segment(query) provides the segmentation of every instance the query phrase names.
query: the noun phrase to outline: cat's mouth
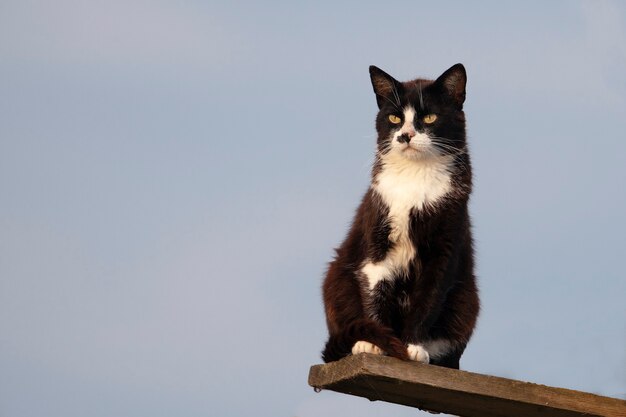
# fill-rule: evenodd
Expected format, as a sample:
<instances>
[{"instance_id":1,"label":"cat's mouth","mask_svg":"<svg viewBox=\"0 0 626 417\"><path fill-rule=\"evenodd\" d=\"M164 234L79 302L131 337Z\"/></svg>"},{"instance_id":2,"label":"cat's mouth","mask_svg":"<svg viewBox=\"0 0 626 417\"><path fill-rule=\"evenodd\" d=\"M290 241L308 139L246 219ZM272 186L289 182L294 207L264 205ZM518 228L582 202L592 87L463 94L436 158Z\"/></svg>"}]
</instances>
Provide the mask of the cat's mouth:
<instances>
[{"instance_id":1,"label":"cat's mouth","mask_svg":"<svg viewBox=\"0 0 626 417\"><path fill-rule=\"evenodd\" d=\"M416 145L407 144L402 150L403 153L408 154L423 154L425 151L422 146Z\"/></svg>"},{"instance_id":2,"label":"cat's mouth","mask_svg":"<svg viewBox=\"0 0 626 417\"><path fill-rule=\"evenodd\" d=\"M416 144L406 144L400 151L403 156L409 159L419 160L426 159L430 158L435 156L432 151L428 146Z\"/></svg>"}]
</instances>

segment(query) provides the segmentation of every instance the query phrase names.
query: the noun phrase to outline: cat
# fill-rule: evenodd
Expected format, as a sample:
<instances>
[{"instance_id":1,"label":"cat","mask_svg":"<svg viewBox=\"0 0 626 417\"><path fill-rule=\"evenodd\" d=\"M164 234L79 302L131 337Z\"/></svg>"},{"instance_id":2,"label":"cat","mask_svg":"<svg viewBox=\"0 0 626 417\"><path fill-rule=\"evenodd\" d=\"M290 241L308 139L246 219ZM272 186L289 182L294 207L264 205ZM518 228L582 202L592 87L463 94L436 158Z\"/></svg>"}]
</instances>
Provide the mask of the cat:
<instances>
[{"instance_id":1,"label":"cat","mask_svg":"<svg viewBox=\"0 0 626 417\"><path fill-rule=\"evenodd\" d=\"M368 68L379 111L376 118L377 150L369 188L363 198L347 235L329 266L323 284L323 295L329 338L322 353L325 363L363 352L385 355L458 369L460 359L473 332L480 307L474 270L474 258L468 202L472 187L472 173L466 138L465 116L463 110L466 93L466 72L463 64L455 64L435 80L419 79L402 83L375 66Z\"/></svg>"}]
</instances>

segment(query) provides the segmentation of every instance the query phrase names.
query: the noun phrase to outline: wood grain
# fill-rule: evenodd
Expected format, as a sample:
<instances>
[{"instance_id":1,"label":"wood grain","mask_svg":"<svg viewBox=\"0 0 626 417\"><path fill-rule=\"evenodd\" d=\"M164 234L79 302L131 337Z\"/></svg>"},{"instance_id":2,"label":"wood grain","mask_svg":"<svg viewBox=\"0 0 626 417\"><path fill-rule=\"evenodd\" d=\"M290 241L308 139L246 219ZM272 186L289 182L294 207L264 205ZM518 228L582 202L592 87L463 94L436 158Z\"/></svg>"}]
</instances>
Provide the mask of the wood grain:
<instances>
[{"instance_id":1,"label":"wood grain","mask_svg":"<svg viewBox=\"0 0 626 417\"><path fill-rule=\"evenodd\" d=\"M626 417L626 401L577 391L468 372L412 362L405 362L390 357L367 354L359 354L326 364L311 366L308 384L317 389L326 389L363 397L373 400L379 400L466 417L530 417L534 416L553 417L593 416Z\"/></svg>"}]
</instances>

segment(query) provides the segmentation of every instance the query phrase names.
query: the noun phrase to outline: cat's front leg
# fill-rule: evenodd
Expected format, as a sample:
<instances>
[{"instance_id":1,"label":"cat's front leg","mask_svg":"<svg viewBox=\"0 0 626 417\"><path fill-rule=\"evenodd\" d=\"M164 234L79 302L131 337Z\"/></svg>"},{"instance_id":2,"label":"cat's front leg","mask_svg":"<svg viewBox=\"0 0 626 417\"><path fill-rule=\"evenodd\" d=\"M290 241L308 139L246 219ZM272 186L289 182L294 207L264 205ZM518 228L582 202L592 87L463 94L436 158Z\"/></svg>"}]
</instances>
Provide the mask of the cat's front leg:
<instances>
[{"instance_id":1,"label":"cat's front leg","mask_svg":"<svg viewBox=\"0 0 626 417\"><path fill-rule=\"evenodd\" d=\"M445 255L447 251L441 250L439 255L425 264L419 280L416 284L411 297L413 304L405 316L402 334L402 340L406 343L410 359L416 361L424 363L431 363L431 358L429 339L429 331L433 324L439 316L447 293L450 286L450 279L446 275L446 267L449 262L449 257Z\"/></svg>"}]
</instances>

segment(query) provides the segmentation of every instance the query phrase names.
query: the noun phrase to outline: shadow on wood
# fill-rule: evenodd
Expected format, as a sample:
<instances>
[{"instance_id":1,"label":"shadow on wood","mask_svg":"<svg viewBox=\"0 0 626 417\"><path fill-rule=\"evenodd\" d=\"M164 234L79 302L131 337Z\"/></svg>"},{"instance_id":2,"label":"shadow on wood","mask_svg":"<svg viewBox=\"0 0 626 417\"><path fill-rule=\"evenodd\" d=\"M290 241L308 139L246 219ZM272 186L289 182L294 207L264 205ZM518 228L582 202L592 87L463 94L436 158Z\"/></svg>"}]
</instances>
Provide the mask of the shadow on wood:
<instances>
[{"instance_id":1,"label":"shadow on wood","mask_svg":"<svg viewBox=\"0 0 626 417\"><path fill-rule=\"evenodd\" d=\"M404 362L390 357L367 354L361 354L347 357L339 361L310 367L309 385L317 389L326 389L363 397L373 400L378 400L467 417L529 417L533 416L556 417L591 416L626 417L626 401L572 390L550 387L536 384L412 362Z\"/></svg>"}]
</instances>

